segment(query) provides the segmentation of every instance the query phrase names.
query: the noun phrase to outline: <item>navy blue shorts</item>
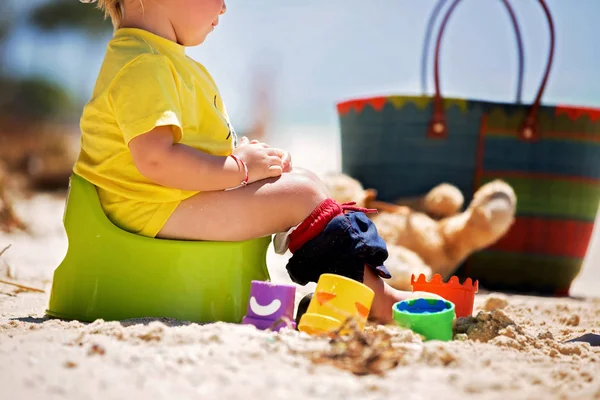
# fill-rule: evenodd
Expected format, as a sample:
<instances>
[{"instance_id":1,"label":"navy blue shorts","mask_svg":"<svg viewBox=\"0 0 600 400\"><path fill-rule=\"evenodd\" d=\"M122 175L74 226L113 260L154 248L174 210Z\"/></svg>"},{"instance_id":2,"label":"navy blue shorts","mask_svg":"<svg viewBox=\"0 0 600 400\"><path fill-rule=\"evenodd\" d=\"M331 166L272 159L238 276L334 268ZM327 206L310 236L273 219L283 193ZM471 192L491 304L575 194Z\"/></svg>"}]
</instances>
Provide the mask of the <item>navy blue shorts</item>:
<instances>
[{"instance_id":1,"label":"navy blue shorts","mask_svg":"<svg viewBox=\"0 0 600 400\"><path fill-rule=\"evenodd\" d=\"M390 273L383 264L388 257L388 251L385 243L379 235L373 222L362 212L351 211L335 217L330 221L322 232L299 248L289 260L286 268L291 279L298 284L305 285L309 282L317 282L322 273L331 273L347 277L362 282L364 278L364 267L369 265L380 277L391 278Z\"/></svg>"}]
</instances>

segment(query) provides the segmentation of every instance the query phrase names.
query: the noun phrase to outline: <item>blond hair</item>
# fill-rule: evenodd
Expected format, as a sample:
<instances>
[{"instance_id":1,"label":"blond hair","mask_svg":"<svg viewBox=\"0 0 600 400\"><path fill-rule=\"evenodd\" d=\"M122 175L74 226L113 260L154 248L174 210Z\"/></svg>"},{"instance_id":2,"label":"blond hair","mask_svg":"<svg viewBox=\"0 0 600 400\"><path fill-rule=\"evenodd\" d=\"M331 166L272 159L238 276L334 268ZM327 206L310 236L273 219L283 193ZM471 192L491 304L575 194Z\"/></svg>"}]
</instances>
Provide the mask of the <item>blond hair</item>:
<instances>
[{"instance_id":1,"label":"blond hair","mask_svg":"<svg viewBox=\"0 0 600 400\"><path fill-rule=\"evenodd\" d=\"M122 21L123 15L123 11L122 7L121 0L98 0L98 4L97 6L100 10L104 11L105 17L106 18L110 16L112 22L115 29L119 27Z\"/></svg>"}]
</instances>

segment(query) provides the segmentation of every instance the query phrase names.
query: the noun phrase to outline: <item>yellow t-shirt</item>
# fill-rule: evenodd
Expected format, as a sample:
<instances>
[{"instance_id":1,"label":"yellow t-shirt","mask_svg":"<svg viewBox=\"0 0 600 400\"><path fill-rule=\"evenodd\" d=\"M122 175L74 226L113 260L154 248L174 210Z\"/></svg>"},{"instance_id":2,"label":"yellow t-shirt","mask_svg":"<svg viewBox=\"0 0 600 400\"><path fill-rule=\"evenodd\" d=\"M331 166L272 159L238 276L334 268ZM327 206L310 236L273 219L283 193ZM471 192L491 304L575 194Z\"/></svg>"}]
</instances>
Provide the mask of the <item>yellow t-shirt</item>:
<instances>
[{"instance_id":1,"label":"yellow t-shirt","mask_svg":"<svg viewBox=\"0 0 600 400\"><path fill-rule=\"evenodd\" d=\"M159 126L173 125L174 141L213 155L228 156L235 146L237 138L231 126L222 100L214 80L203 66L185 55L185 47L141 29L123 28L117 30L108 45L105 57L91 98L84 108L80 123L82 135L80 155L74 166L74 172L96 185L104 211L114 223L129 231L152 237L156 235L180 202L196 193L162 186L147 179L137 170L128 147L130 140Z\"/></svg>"}]
</instances>

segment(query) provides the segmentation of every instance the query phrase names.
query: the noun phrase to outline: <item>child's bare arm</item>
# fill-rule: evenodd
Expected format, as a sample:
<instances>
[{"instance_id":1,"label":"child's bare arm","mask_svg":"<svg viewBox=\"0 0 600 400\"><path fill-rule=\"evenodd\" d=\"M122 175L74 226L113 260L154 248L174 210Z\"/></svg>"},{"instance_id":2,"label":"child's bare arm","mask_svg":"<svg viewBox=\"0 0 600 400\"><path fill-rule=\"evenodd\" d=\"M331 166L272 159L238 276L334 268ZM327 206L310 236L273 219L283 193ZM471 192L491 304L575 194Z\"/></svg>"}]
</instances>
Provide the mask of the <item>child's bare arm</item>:
<instances>
[{"instance_id":1,"label":"child's bare arm","mask_svg":"<svg viewBox=\"0 0 600 400\"><path fill-rule=\"evenodd\" d=\"M155 127L152 131L136 137L130 141L129 146L135 165L142 175L156 183L169 187L183 190L204 191L210 191L221 190L237 186L241 183L245 176L244 168L231 157L214 156L194 149L182 144L173 143L173 132L170 126ZM246 143L236 150L236 155L246 162L249 170L249 182L277 176L281 174L282 162L279 154L282 150L267 148L257 144L250 145Z\"/></svg>"}]
</instances>

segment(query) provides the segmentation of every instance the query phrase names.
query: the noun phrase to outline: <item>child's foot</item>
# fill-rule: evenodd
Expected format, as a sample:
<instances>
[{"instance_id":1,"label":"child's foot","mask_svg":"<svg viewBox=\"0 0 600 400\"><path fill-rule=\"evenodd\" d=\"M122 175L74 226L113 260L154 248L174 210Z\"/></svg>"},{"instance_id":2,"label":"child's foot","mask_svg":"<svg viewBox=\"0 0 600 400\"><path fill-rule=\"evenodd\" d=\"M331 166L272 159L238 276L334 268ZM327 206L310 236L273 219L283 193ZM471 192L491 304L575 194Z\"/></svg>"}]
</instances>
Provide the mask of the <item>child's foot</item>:
<instances>
[{"instance_id":1,"label":"child's foot","mask_svg":"<svg viewBox=\"0 0 600 400\"><path fill-rule=\"evenodd\" d=\"M387 324L393 322L392 313L392 308L395 303L411 297L411 292L397 290L388 285L368 267L365 267L364 278L364 284L371 288L375 293L369 316L369 320L382 324Z\"/></svg>"}]
</instances>

